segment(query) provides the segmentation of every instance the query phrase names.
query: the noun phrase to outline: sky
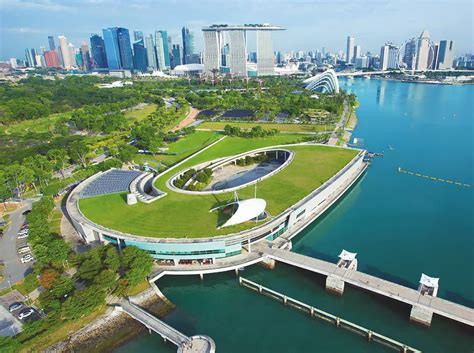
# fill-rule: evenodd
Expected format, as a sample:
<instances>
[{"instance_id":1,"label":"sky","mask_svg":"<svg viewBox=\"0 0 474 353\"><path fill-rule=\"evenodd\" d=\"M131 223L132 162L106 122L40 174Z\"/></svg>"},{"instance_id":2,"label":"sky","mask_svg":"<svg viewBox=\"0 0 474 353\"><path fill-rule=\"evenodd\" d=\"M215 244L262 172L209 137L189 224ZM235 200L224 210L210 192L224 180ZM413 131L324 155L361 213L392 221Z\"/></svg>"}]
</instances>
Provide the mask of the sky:
<instances>
[{"instance_id":1,"label":"sky","mask_svg":"<svg viewBox=\"0 0 474 353\"><path fill-rule=\"evenodd\" d=\"M285 51L325 49L334 52L345 49L347 35L353 35L364 53L368 51L379 53L381 45L389 41L399 45L427 29L435 42L444 39L455 40L455 54L474 52L474 0L468 0L315 0L31 0L0 0L0 59L5 60L11 57L23 58L25 48L48 47L47 35L54 35L57 44L57 35L65 35L77 48L83 41L88 42L91 33L101 33L102 28L113 27L124 27L133 30L142 30L145 34L153 33L155 29L167 30L174 43L181 43L180 30L183 25L195 32L197 50L203 50L203 39L201 27L215 23L241 24L246 23L269 23L285 27L286 31L276 32L273 37L274 50ZM255 44L254 35L249 34L249 51Z\"/></svg>"}]
</instances>

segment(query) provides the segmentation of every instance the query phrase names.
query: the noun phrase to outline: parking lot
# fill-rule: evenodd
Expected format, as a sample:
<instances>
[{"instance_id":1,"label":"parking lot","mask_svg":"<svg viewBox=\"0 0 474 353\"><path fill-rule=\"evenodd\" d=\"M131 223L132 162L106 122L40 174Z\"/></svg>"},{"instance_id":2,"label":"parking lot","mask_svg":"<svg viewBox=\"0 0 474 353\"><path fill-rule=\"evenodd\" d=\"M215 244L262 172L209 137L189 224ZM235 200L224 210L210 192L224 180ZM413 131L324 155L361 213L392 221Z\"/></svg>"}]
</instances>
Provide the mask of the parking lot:
<instances>
[{"instance_id":1,"label":"parking lot","mask_svg":"<svg viewBox=\"0 0 474 353\"><path fill-rule=\"evenodd\" d=\"M10 214L10 219L11 223L9 227L5 229L4 233L0 238L0 259L3 263L3 280L0 281L0 290L4 289L23 279L31 270L34 260L27 263L21 263L21 257L27 254L18 255L18 250L20 247L27 246L28 238L18 239L18 234L25 219L24 211L31 208L31 203L25 202L25 207L15 211Z\"/></svg>"}]
</instances>

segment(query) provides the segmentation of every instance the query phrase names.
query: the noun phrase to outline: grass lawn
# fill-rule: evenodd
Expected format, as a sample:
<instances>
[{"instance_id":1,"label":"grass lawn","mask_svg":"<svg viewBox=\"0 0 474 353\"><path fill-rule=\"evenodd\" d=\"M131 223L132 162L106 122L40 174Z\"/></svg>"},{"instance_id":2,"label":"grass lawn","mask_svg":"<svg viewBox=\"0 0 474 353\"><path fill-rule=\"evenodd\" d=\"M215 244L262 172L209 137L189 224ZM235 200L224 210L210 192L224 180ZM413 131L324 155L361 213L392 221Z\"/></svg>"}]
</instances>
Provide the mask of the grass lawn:
<instances>
[{"instance_id":1,"label":"grass lawn","mask_svg":"<svg viewBox=\"0 0 474 353\"><path fill-rule=\"evenodd\" d=\"M11 125L0 126L0 134L10 135L25 135L29 133L45 133L49 131L53 128L54 124L60 117L64 115L68 115L68 113L58 113L56 114L52 114L47 117L28 120L21 121Z\"/></svg>"},{"instance_id":2,"label":"grass lawn","mask_svg":"<svg viewBox=\"0 0 474 353\"><path fill-rule=\"evenodd\" d=\"M55 208L52 212L49 218L49 225L51 232L59 234L61 233L60 226L61 221L62 217L62 213L59 209Z\"/></svg>"},{"instance_id":3,"label":"grass lawn","mask_svg":"<svg viewBox=\"0 0 474 353\"><path fill-rule=\"evenodd\" d=\"M213 195L186 195L169 190L166 186L167 179L176 172L201 162L240 153L257 148L293 142L297 142L302 136L281 134L270 138L252 139L229 137L183 164L177 169L163 175L155 182L158 188L167 192L167 196L150 204L140 203L130 207L126 203L126 194L113 194L81 199L80 207L84 215L93 221L110 228L133 234L151 237L162 237L177 238L186 237L195 238L226 234L254 227L254 221L218 230L216 227L220 224L218 212L208 212L211 208L225 203L232 199L233 193ZM259 183L257 197L263 197L267 202L267 210L274 217L321 185L340 170L357 154L355 150L313 145L287 147L295 152L295 157L288 167L271 177ZM253 197L254 185L238 191L239 197L243 199Z\"/></svg>"},{"instance_id":4,"label":"grass lawn","mask_svg":"<svg viewBox=\"0 0 474 353\"><path fill-rule=\"evenodd\" d=\"M134 109L126 112L125 115L126 118L135 121L140 121L148 117L149 114L153 113L156 109L156 104L150 104L138 109Z\"/></svg>"},{"instance_id":5,"label":"grass lawn","mask_svg":"<svg viewBox=\"0 0 474 353\"><path fill-rule=\"evenodd\" d=\"M167 145L169 149L167 155L162 154L154 155L155 156L138 154L133 158L136 163L152 162L151 166L159 162L167 165L171 165L179 161L184 159L199 150L220 138L222 135L218 133L210 131L198 131Z\"/></svg>"},{"instance_id":6,"label":"grass lawn","mask_svg":"<svg viewBox=\"0 0 474 353\"><path fill-rule=\"evenodd\" d=\"M250 129L255 126L261 126L265 129L275 129L279 131L286 132L311 133L327 131L331 131L334 129L334 125L330 124L326 125L304 124L289 124L285 123L281 124L273 123L264 123L242 122L220 122L208 121L210 122L205 122L199 125L197 129L207 129L220 131L223 130L226 125L229 125L239 127L242 129Z\"/></svg>"}]
</instances>

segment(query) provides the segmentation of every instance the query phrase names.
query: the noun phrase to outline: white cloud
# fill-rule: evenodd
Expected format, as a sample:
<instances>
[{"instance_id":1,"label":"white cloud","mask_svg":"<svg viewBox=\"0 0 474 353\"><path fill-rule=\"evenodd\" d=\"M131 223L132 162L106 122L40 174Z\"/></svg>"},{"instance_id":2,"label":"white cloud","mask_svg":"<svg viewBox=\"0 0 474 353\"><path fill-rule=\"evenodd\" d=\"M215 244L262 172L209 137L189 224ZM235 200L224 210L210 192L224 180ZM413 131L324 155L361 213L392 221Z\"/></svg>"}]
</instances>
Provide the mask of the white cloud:
<instances>
[{"instance_id":1,"label":"white cloud","mask_svg":"<svg viewBox=\"0 0 474 353\"><path fill-rule=\"evenodd\" d=\"M41 33L45 33L45 31L43 30L27 27L15 27L13 28L7 28L7 30L8 32L19 33L36 34Z\"/></svg>"}]
</instances>

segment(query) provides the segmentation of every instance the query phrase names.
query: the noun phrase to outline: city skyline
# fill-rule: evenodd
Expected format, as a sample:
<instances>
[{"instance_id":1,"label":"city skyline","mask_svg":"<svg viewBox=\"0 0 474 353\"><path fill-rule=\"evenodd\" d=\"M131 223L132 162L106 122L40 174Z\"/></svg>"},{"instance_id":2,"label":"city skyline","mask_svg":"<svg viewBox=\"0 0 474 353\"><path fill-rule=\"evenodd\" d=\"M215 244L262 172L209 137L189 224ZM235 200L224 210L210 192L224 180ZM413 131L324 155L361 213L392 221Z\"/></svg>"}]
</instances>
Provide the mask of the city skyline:
<instances>
[{"instance_id":1,"label":"city skyline","mask_svg":"<svg viewBox=\"0 0 474 353\"><path fill-rule=\"evenodd\" d=\"M273 49L282 51L299 50L312 50L323 47L331 51L345 50L345 40L349 34L356 37L357 45L361 45L363 54L368 51L375 53L380 52L380 46L388 41L400 44L405 40L419 35L423 29L428 28L433 38L440 40L447 39L456 41L456 54L461 54L472 50L472 33L464 28L472 25L469 11L460 13L448 5L437 2L428 6L421 2L410 3L409 7L399 2L381 2L365 1L356 3L341 1L336 6L318 1L314 2L300 1L295 4L283 1L272 1L273 7L269 8L265 7L268 1L242 2L233 5L233 11L226 11L225 7L214 1L208 1L199 6L186 1L178 7L174 2L164 1L160 6L160 12L174 14L156 18L156 10L151 12L152 3L147 1L123 3L112 8L109 0L97 0L86 2L87 6L81 6L71 1L34 1L0 0L2 15L0 59L6 60L11 57L23 57L25 47L37 48L48 45L47 37L65 35L75 47L80 47L82 42L89 42L89 38L92 33L101 33L103 28L114 27L122 27L149 34L161 29L167 30L174 43L181 43L181 26L187 26L195 36L196 51L204 51L204 41L201 28L212 23L247 23L249 17L260 23L276 23L289 29L279 34ZM350 11L355 15L344 21L337 20L340 13ZM140 21L131 20L125 16L130 11L140 13ZM403 15L403 26L398 26L395 31L393 24L397 17ZM255 41L249 40L250 51L255 49ZM60 12L66 14L65 18L57 19ZM467 1L461 1L468 5L473 6ZM292 21L293 16L299 21ZM101 13L108 7L108 11ZM226 19L222 19L224 12Z\"/></svg>"}]
</instances>

